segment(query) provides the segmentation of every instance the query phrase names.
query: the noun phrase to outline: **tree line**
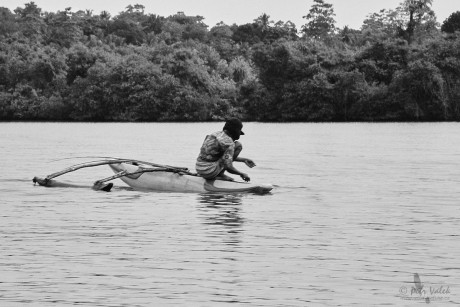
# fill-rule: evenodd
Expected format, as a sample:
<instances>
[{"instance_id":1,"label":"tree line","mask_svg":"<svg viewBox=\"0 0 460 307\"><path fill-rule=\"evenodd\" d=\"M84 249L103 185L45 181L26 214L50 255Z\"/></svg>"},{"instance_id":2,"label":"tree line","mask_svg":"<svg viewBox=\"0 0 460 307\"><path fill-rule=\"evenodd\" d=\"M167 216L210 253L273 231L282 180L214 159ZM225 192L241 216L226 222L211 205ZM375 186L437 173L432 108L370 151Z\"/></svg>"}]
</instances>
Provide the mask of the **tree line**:
<instances>
[{"instance_id":1,"label":"tree line","mask_svg":"<svg viewBox=\"0 0 460 307\"><path fill-rule=\"evenodd\" d=\"M168 17L145 13L144 5L131 5L113 18L106 10L96 15L90 10L73 12L71 8L55 12L43 12L33 1L12 11L0 6L0 120L119 121L197 121L220 120L233 115L249 121L425 121L460 120L460 12L453 12L441 25L431 8L432 0L404 0L396 9L385 9L367 16L360 29L335 27L334 7L323 0L315 0L305 17L306 23L299 28L290 21L273 21L264 13L251 23L241 25L220 23L210 28L201 16L189 16L181 12Z\"/></svg>"}]
</instances>

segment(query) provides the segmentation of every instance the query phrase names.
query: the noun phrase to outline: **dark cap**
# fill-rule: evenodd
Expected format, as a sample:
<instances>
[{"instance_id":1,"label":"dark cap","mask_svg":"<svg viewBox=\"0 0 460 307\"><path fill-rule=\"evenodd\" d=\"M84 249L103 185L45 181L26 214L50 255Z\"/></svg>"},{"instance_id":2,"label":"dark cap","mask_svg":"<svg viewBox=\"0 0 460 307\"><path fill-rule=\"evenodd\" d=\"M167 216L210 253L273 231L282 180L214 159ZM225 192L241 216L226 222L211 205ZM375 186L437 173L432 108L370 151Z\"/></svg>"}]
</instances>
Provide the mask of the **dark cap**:
<instances>
[{"instance_id":1,"label":"dark cap","mask_svg":"<svg viewBox=\"0 0 460 307\"><path fill-rule=\"evenodd\" d=\"M231 132L240 132L241 136L245 134L242 130L243 125L241 121L242 120L240 120L236 118L231 118L227 120L224 126L223 130L227 130Z\"/></svg>"}]
</instances>

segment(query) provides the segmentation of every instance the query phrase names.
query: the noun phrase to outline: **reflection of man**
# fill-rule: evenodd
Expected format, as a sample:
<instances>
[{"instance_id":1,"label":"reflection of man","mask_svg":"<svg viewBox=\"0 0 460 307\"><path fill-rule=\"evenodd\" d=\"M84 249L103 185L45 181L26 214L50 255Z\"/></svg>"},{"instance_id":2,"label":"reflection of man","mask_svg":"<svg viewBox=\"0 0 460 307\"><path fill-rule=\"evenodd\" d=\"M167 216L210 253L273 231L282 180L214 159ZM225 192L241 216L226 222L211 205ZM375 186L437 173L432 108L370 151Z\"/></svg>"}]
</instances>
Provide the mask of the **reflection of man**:
<instances>
[{"instance_id":1,"label":"reflection of man","mask_svg":"<svg viewBox=\"0 0 460 307\"><path fill-rule=\"evenodd\" d=\"M242 179L246 181L250 181L249 176L245 173L238 171L233 165L233 161L244 162L247 166L251 168L255 166L255 163L250 159L239 157L239 155L242 150L242 144L238 140L244 133L242 130L243 125L241 121L235 117L231 119L227 120L222 131L215 132L207 136L204 141L197 159L196 166L197 173L201 176L207 179L216 179L229 180L233 181L234 179L224 174L225 171L241 176Z\"/></svg>"}]
</instances>

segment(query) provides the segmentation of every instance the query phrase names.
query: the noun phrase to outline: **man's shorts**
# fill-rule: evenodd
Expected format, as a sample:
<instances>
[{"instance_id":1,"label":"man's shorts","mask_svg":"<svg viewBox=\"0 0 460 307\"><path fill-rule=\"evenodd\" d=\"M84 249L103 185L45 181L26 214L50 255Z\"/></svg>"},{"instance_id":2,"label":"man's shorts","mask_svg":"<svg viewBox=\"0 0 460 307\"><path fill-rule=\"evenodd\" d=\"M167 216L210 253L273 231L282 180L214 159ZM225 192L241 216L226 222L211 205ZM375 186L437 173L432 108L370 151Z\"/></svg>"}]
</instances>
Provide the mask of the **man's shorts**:
<instances>
[{"instance_id":1,"label":"man's shorts","mask_svg":"<svg viewBox=\"0 0 460 307\"><path fill-rule=\"evenodd\" d=\"M207 162L197 161L196 164L196 169L198 174L206 179L213 179L217 177L224 169L224 163L223 158L219 160L214 162Z\"/></svg>"}]
</instances>

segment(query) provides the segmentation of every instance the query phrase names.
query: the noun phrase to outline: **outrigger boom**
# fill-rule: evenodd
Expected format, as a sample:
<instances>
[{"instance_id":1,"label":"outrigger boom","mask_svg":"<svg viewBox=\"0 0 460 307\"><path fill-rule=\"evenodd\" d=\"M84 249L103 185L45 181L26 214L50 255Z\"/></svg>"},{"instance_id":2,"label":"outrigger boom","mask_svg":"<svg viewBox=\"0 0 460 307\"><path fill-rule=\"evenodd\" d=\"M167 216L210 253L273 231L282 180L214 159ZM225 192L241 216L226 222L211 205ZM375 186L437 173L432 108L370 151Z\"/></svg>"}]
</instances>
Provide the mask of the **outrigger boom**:
<instances>
[{"instance_id":1,"label":"outrigger boom","mask_svg":"<svg viewBox=\"0 0 460 307\"><path fill-rule=\"evenodd\" d=\"M178 173L186 173L190 175L196 175L189 172L188 168L157 164L149 162L131 159L115 158L113 159L92 161L71 166L61 171L50 174L44 178L34 177L32 181L42 186L65 187L81 187L83 186L58 182L52 179L57 177L80 169L105 165L126 163L136 165L141 164L154 167L155 168L142 168L134 172L129 172L123 171L109 177L95 181L92 187L95 190L110 191L113 186L113 183L104 184L108 181L125 176L132 177L137 175L138 178L142 173L149 172L162 171Z\"/></svg>"}]
</instances>

